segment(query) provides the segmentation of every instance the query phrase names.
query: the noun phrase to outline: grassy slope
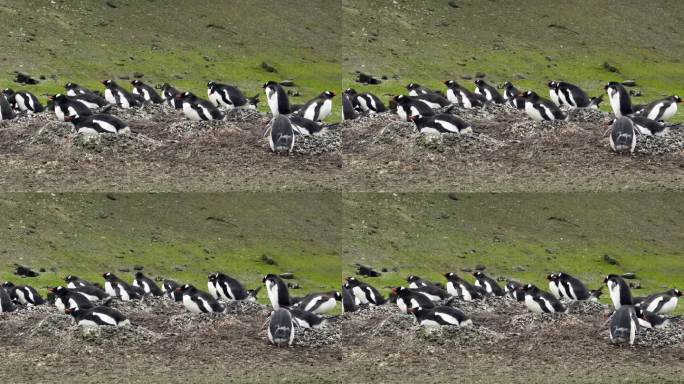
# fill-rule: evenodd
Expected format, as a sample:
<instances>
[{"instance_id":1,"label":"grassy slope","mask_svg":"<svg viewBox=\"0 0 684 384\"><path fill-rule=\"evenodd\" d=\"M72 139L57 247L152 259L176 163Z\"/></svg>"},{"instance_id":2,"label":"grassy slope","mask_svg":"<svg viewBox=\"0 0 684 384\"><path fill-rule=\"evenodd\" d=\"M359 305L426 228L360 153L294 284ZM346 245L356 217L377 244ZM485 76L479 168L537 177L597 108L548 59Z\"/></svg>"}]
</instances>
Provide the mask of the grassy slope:
<instances>
[{"instance_id":1,"label":"grassy slope","mask_svg":"<svg viewBox=\"0 0 684 384\"><path fill-rule=\"evenodd\" d=\"M595 96L603 92L602 85L608 81L635 80L645 96L634 99L639 104L674 94L684 95L684 66L681 59L684 55L684 41L681 37L681 26L684 21L684 3L676 0L665 0L646 3L642 1L588 0L550 3L542 0L523 1L491 0L457 0L458 8L451 8L446 1L408 0L369 2L357 0L343 0L344 49L343 68L344 85L381 95L405 92L404 86L412 81L437 89L443 89L442 80L484 72L489 82L499 84L509 80L523 89L533 89L544 95L549 94L545 85L549 79L570 81L579 85ZM365 87L353 81L355 70L391 77L381 85ZM621 73L610 73L601 66L606 61L619 69ZM472 80L460 80L467 87L473 86ZM681 110L675 120L684 120L684 114ZM552 23L568 29L553 28ZM398 74L399 80L391 79Z\"/></svg>"},{"instance_id":2,"label":"grassy slope","mask_svg":"<svg viewBox=\"0 0 684 384\"><path fill-rule=\"evenodd\" d=\"M523 282L532 282L546 289L546 273L562 270L578 277L594 289L601 285L603 276L609 273L635 272L644 289L635 291L638 295L684 286L684 235L679 227L684 197L680 194L462 194L457 202L443 194L353 195L347 197L343 240L344 274L354 273L356 262L391 270L379 278L371 279L371 283L381 287L406 284L404 278L411 273L436 281L445 281L441 274L453 270L472 281L472 276L459 270L464 267L474 268L478 264L486 265L487 273L494 277L505 276ZM603 261L605 253L618 260L620 266L612 266Z\"/></svg>"}]
</instances>

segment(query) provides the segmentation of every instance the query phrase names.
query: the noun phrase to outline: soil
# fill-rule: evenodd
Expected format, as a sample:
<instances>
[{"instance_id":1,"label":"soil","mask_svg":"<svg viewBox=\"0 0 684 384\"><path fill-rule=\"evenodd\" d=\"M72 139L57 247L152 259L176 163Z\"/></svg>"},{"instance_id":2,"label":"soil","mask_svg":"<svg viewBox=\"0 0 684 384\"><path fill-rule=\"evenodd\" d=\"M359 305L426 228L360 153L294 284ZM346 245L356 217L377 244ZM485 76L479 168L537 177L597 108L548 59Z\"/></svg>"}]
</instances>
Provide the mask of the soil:
<instances>
[{"instance_id":1,"label":"soil","mask_svg":"<svg viewBox=\"0 0 684 384\"><path fill-rule=\"evenodd\" d=\"M177 303L162 299L147 299L142 302L114 303L133 322L130 327L117 329L106 327L90 330L74 326L70 317L59 313L50 305L22 309L17 312L0 314L0 347L3 351L3 367L0 378L9 382L99 382L113 380L127 382L373 382L384 383L404 381L432 382L452 379L472 383L508 382L512 383L561 381L565 383L609 381L634 382L680 382L684 368L684 322L676 321L667 329L640 333L634 347L612 345L608 342L606 319L608 307L595 303L575 304L568 315L533 315L521 304L508 299L492 298L478 303L452 302L471 316L475 324L472 328L443 327L432 331L415 325L412 316L399 313L393 304L340 315L323 330L298 330L294 347L278 349L269 344L262 326L268 318L269 307L251 303L233 303L225 315L192 315Z\"/></svg>"},{"instance_id":2,"label":"soil","mask_svg":"<svg viewBox=\"0 0 684 384\"><path fill-rule=\"evenodd\" d=\"M400 122L396 115L380 114L344 122L324 135L299 140L292 155L280 156L271 153L261 133L269 117L254 111L236 111L224 122L189 122L180 112L159 106L148 106L139 110L111 110L117 116L130 123L132 135L116 137L105 135L94 141L81 139L69 124L57 122L49 113L0 122L0 181L5 191L232 191L236 190L335 191L502 191L570 191L681 190L684 185L684 129L673 130L668 138L640 138L635 155L619 155L610 151L603 123L610 115L595 111L573 112L572 122L532 122L523 112L493 105L481 110L452 110L472 123L475 134L469 136L446 135L434 138L419 135L411 123Z\"/></svg>"}]
</instances>

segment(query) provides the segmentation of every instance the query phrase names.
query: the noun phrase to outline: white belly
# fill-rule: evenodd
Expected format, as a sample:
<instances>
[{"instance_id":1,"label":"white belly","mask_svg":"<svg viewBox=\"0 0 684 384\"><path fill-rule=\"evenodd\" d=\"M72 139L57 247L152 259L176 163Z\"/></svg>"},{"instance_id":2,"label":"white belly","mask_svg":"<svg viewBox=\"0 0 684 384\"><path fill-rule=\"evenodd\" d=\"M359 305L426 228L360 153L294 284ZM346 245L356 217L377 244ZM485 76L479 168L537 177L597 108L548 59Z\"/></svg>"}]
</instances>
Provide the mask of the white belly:
<instances>
[{"instance_id":1,"label":"white belly","mask_svg":"<svg viewBox=\"0 0 684 384\"><path fill-rule=\"evenodd\" d=\"M323 120L328 117L331 113L332 107L332 101L331 99L327 99L323 104L319 112L318 120L322 121Z\"/></svg>"},{"instance_id":2,"label":"white belly","mask_svg":"<svg viewBox=\"0 0 684 384\"><path fill-rule=\"evenodd\" d=\"M198 305L193 301L189 295L183 295L183 303L186 309L191 312L197 314L203 313L202 312L202 311Z\"/></svg>"},{"instance_id":3,"label":"white belly","mask_svg":"<svg viewBox=\"0 0 684 384\"><path fill-rule=\"evenodd\" d=\"M117 103L116 98L115 98L113 93L110 89L106 89L104 93L105 99L108 103L116 105Z\"/></svg>"},{"instance_id":4,"label":"white belly","mask_svg":"<svg viewBox=\"0 0 684 384\"><path fill-rule=\"evenodd\" d=\"M534 300L533 299L531 295L526 295L525 298L525 303L529 310L535 313L539 314L544 313L544 311L539 304Z\"/></svg>"},{"instance_id":5,"label":"white belly","mask_svg":"<svg viewBox=\"0 0 684 384\"><path fill-rule=\"evenodd\" d=\"M536 121L543 121L544 119L539 111L535 108L531 102L526 102L525 105L525 110L529 117Z\"/></svg>"},{"instance_id":6,"label":"white belly","mask_svg":"<svg viewBox=\"0 0 684 384\"><path fill-rule=\"evenodd\" d=\"M271 91L267 91L267 101L270 109L273 116L275 116L279 115L278 101L276 92L274 92L268 93Z\"/></svg>"},{"instance_id":7,"label":"white belly","mask_svg":"<svg viewBox=\"0 0 684 384\"><path fill-rule=\"evenodd\" d=\"M195 110L191 107L190 103L183 103L183 111L187 118L194 121L201 121L202 119L196 110Z\"/></svg>"},{"instance_id":8,"label":"white belly","mask_svg":"<svg viewBox=\"0 0 684 384\"><path fill-rule=\"evenodd\" d=\"M620 101L619 94L620 93L616 92L609 91L609 98L611 106L613 112L616 117L620 117L622 116L620 108Z\"/></svg>"},{"instance_id":9,"label":"white belly","mask_svg":"<svg viewBox=\"0 0 684 384\"><path fill-rule=\"evenodd\" d=\"M448 99L451 103L458 104L459 102L459 101L454 92L452 89L448 89L446 94L447 96L447 101Z\"/></svg>"}]
</instances>

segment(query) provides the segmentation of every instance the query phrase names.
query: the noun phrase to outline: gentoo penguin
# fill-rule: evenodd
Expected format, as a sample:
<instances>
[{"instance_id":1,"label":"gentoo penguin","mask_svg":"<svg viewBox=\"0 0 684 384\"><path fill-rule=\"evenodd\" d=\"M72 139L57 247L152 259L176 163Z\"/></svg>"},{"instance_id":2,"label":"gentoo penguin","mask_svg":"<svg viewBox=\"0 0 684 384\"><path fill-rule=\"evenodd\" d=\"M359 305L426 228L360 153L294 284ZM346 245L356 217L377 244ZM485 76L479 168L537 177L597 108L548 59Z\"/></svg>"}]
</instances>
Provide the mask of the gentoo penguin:
<instances>
[{"instance_id":1,"label":"gentoo penguin","mask_svg":"<svg viewBox=\"0 0 684 384\"><path fill-rule=\"evenodd\" d=\"M193 285L185 284L175 289L176 293L182 294L182 300L183 304L187 310L195 314L206 313L221 313L225 312L225 305L224 305L215 299L208 293L198 290Z\"/></svg>"},{"instance_id":2,"label":"gentoo penguin","mask_svg":"<svg viewBox=\"0 0 684 384\"><path fill-rule=\"evenodd\" d=\"M183 92L180 92L169 84L165 82L162 86L162 93L166 104L176 109L183 109L183 104L181 99L177 97Z\"/></svg>"},{"instance_id":3,"label":"gentoo penguin","mask_svg":"<svg viewBox=\"0 0 684 384\"><path fill-rule=\"evenodd\" d=\"M309 329L316 329L323 328L327 324L327 320L320 316L312 312L301 309L301 308L296 307L289 310L294 320L298 327Z\"/></svg>"},{"instance_id":4,"label":"gentoo penguin","mask_svg":"<svg viewBox=\"0 0 684 384\"><path fill-rule=\"evenodd\" d=\"M421 102L425 104L432 109L437 109L451 105L450 101L440 94L436 93L429 93L427 94L420 94L412 97Z\"/></svg>"},{"instance_id":5,"label":"gentoo penguin","mask_svg":"<svg viewBox=\"0 0 684 384\"><path fill-rule=\"evenodd\" d=\"M340 292L329 292L327 293L315 293L305 296L301 301L296 304L296 306L304 310L317 314L325 314L335 309L337 301L342 301L342 296Z\"/></svg>"},{"instance_id":6,"label":"gentoo penguin","mask_svg":"<svg viewBox=\"0 0 684 384\"><path fill-rule=\"evenodd\" d=\"M91 109L101 107L107 105L108 103L103 97L92 91L75 83L69 83L65 84L66 94L67 96L83 104L87 107Z\"/></svg>"},{"instance_id":7,"label":"gentoo penguin","mask_svg":"<svg viewBox=\"0 0 684 384\"><path fill-rule=\"evenodd\" d=\"M343 309L344 313L350 312L354 312L358 310L358 304L361 302L355 296L351 289L344 284L341 289Z\"/></svg>"},{"instance_id":8,"label":"gentoo penguin","mask_svg":"<svg viewBox=\"0 0 684 384\"><path fill-rule=\"evenodd\" d=\"M1 285L9 295L12 300L19 304L26 306L30 306L41 305L45 303L45 301L38 293L33 287L29 286L22 285L16 286L10 282L5 282Z\"/></svg>"},{"instance_id":9,"label":"gentoo penguin","mask_svg":"<svg viewBox=\"0 0 684 384\"><path fill-rule=\"evenodd\" d=\"M265 275L262 280L266 288L269 299L274 310L276 310L282 307L289 307L292 303L287 286L283 280L277 275L273 274Z\"/></svg>"},{"instance_id":10,"label":"gentoo penguin","mask_svg":"<svg viewBox=\"0 0 684 384\"><path fill-rule=\"evenodd\" d=\"M153 296L158 297L163 295L162 291L154 281L146 277L142 272L139 271L135 273L135 278L132 285L135 287L143 288L142 289L145 294L150 294Z\"/></svg>"},{"instance_id":11,"label":"gentoo penguin","mask_svg":"<svg viewBox=\"0 0 684 384\"><path fill-rule=\"evenodd\" d=\"M610 145L612 150L618 153L622 153L626 152L633 153L636 146L636 135L637 135L633 121L627 117L622 116L615 119L611 122Z\"/></svg>"},{"instance_id":12,"label":"gentoo penguin","mask_svg":"<svg viewBox=\"0 0 684 384\"><path fill-rule=\"evenodd\" d=\"M64 116L64 121L72 123L79 134L99 134L103 133L116 134L130 134L130 127L124 122L112 115L106 114L97 114L95 115Z\"/></svg>"},{"instance_id":13,"label":"gentoo penguin","mask_svg":"<svg viewBox=\"0 0 684 384\"><path fill-rule=\"evenodd\" d=\"M497 104L502 104L506 101L501 95L496 88L488 84L482 79L478 79L474 81L476 86L475 89L475 93L481 95L485 97L487 101L493 102Z\"/></svg>"},{"instance_id":14,"label":"gentoo penguin","mask_svg":"<svg viewBox=\"0 0 684 384\"><path fill-rule=\"evenodd\" d=\"M610 103L614 114L617 117L626 116L632 114L634 111L629 94L623 85L617 82L610 82L604 86L609 98Z\"/></svg>"},{"instance_id":15,"label":"gentoo penguin","mask_svg":"<svg viewBox=\"0 0 684 384\"><path fill-rule=\"evenodd\" d=\"M103 290L97 286L93 285L85 285L83 286L76 286L68 289L74 292L79 294L91 302L95 302L103 300L107 301L112 299L110 295L109 295Z\"/></svg>"},{"instance_id":16,"label":"gentoo penguin","mask_svg":"<svg viewBox=\"0 0 684 384\"><path fill-rule=\"evenodd\" d=\"M244 95L237 87L230 85L218 83L211 81L207 84L208 90L207 88L208 99L215 107L224 107L228 109L243 107L248 107L252 109L257 109L254 105L248 103L248 99Z\"/></svg>"},{"instance_id":17,"label":"gentoo penguin","mask_svg":"<svg viewBox=\"0 0 684 384\"><path fill-rule=\"evenodd\" d=\"M547 275L547 277L549 290L551 294L558 299L562 299L563 295L560 288L560 281L557 273L551 273Z\"/></svg>"},{"instance_id":18,"label":"gentoo penguin","mask_svg":"<svg viewBox=\"0 0 684 384\"><path fill-rule=\"evenodd\" d=\"M64 279L64 280L67 284L67 288L73 288L83 286L93 286L96 285L86 280L82 279L77 276L73 275L67 275Z\"/></svg>"},{"instance_id":19,"label":"gentoo penguin","mask_svg":"<svg viewBox=\"0 0 684 384\"><path fill-rule=\"evenodd\" d=\"M560 271L557 275L560 290L563 296L573 301L578 301L585 300L589 299L590 295L589 291L583 283L578 279L568 274Z\"/></svg>"},{"instance_id":20,"label":"gentoo penguin","mask_svg":"<svg viewBox=\"0 0 684 384\"><path fill-rule=\"evenodd\" d=\"M344 95L346 95L350 100L355 110L361 113L379 113L387 111L387 108L377 96L371 93L358 93L354 88L349 88L344 91Z\"/></svg>"},{"instance_id":21,"label":"gentoo penguin","mask_svg":"<svg viewBox=\"0 0 684 384\"><path fill-rule=\"evenodd\" d=\"M427 285L413 288L409 287L412 292L415 292L425 296L431 301L436 302L447 299L451 296L446 290L439 286L432 284L431 285Z\"/></svg>"},{"instance_id":22,"label":"gentoo penguin","mask_svg":"<svg viewBox=\"0 0 684 384\"><path fill-rule=\"evenodd\" d=\"M117 106L123 109L126 109L134 107L138 107L142 105L142 96L139 96L132 94L118 85L115 81L108 79L101 82L106 87L104 93L105 100L109 103Z\"/></svg>"},{"instance_id":23,"label":"gentoo penguin","mask_svg":"<svg viewBox=\"0 0 684 384\"><path fill-rule=\"evenodd\" d=\"M639 328L639 324L634 307L630 305L626 305L617 309L613 314L610 320L610 327L609 332L611 343L618 344L628 343L632 346Z\"/></svg>"},{"instance_id":24,"label":"gentoo penguin","mask_svg":"<svg viewBox=\"0 0 684 384\"><path fill-rule=\"evenodd\" d=\"M503 97L505 100L510 102L521 93L511 82L507 81L503 84L504 93Z\"/></svg>"},{"instance_id":25,"label":"gentoo penguin","mask_svg":"<svg viewBox=\"0 0 684 384\"><path fill-rule=\"evenodd\" d=\"M310 120L298 115L293 114L288 117L292 125L294 133L305 136L316 135L321 134L325 129L322 123L317 122Z\"/></svg>"},{"instance_id":26,"label":"gentoo penguin","mask_svg":"<svg viewBox=\"0 0 684 384\"><path fill-rule=\"evenodd\" d=\"M399 309L403 313L409 313L409 309L414 308L420 307L425 308L430 308L434 307L433 302L426 296L405 287L392 288L392 292L396 297L396 303Z\"/></svg>"},{"instance_id":27,"label":"gentoo penguin","mask_svg":"<svg viewBox=\"0 0 684 384\"><path fill-rule=\"evenodd\" d=\"M419 325L427 327L452 326L465 327L472 326L472 320L467 317L460 309L448 306L438 306L440 307L428 308L419 307L410 309L409 312L414 314Z\"/></svg>"},{"instance_id":28,"label":"gentoo penguin","mask_svg":"<svg viewBox=\"0 0 684 384\"><path fill-rule=\"evenodd\" d=\"M523 287L524 297L525 297L524 301L529 310L536 314L547 313L567 313L567 308L562 303L551 294L547 292L539 290L537 287L531 284L528 284Z\"/></svg>"},{"instance_id":29,"label":"gentoo penguin","mask_svg":"<svg viewBox=\"0 0 684 384\"><path fill-rule=\"evenodd\" d=\"M555 91L557 95L559 103L555 103L558 105L567 105L573 108L587 108L592 105L592 101L585 92L579 87L573 84L565 82L555 82L553 81L548 84L550 89L554 83L555 85Z\"/></svg>"},{"instance_id":30,"label":"gentoo penguin","mask_svg":"<svg viewBox=\"0 0 684 384\"><path fill-rule=\"evenodd\" d=\"M568 115L561 111L556 104L540 97L533 91L526 91L523 95L525 98L525 111L529 117L536 121L568 120Z\"/></svg>"},{"instance_id":31,"label":"gentoo penguin","mask_svg":"<svg viewBox=\"0 0 684 384\"><path fill-rule=\"evenodd\" d=\"M525 299L524 290L523 285L517 282L509 280L505 286L504 290L509 296L519 302L524 301Z\"/></svg>"},{"instance_id":32,"label":"gentoo penguin","mask_svg":"<svg viewBox=\"0 0 684 384\"><path fill-rule=\"evenodd\" d=\"M415 83L409 83L406 87L409 96L417 96L423 94L428 94L435 93L435 92L427 88L423 87L419 84Z\"/></svg>"},{"instance_id":33,"label":"gentoo penguin","mask_svg":"<svg viewBox=\"0 0 684 384\"><path fill-rule=\"evenodd\" d=\"M174 281L169 279L165 279L163 284L164 295L170 299L176 302L182 301L183 297L182 293L175 290L181 286L181 285Z\"/></svg>"},{"instance_id":34,"label":"gentoo penguin","mask_svg":"<svg viewBox=\"0 0 684 384\"><path fill-rule=\"evenodd\" d=\"M461 278L453 272L444 273L444 276L447 280L446 288L448 293L453 296L463 299L465 301L471 301L483 298L484 288L474 286Z\"/></svg>"},{"instance_id":35,"label":"gentoo penguin","mask_svg":"<svg viewBox=\"0 0 684 384\"><path fill-rule=\"evenodd\" d=\"M91 110L84 104L65 95L61 94L58 94L53 96L49 96L48 99L53 102L54 107L54 111L58 121L66 121L64 117L71 116L86 116L92 114Z\"/></svg>"},{"instance_id":36,"label":"gentoo penguin","mask_svg":"<svg viewBox=\"0 0 684 384\"><path fill-rule=\"evenodd\" d=\"M683 103L682 99L678 96L674 95L661 100L655 101L649 104L638 112L640 115L652 120L661 121L666 121L673 117L677 112L678 103Z\"/></svg>"},{"instance_id":37,"label":"gentoo penguin","mask_svg":"<svg viewBox=\"0 0 684 384\"><path fill-rule=\"evenodd\" d=\"M558 106L564 105L561 99L560 98L558 87L558 83L554 81L550 81L547 85L549 89L549 97L552 102Z\"/></svg>"},{"instance_id":38,"label":"gentoo penguin","mask_svg":"<svg viewBox=\"0 0 684 384\"><path fill-rule=\"evenodd\" d=\"M318 122L323 120L329 116L332 110L332 99L337 95L331 91L323 91L320 95L306 103L297 113L301 116L312 121Z\"/></svg>"},{"instance_id":39,"label":"gentoo penguin","mask_svg":"<svg viewBox=\"0 0 684 384\"><path fill-rule=\"evenodd\" d=\"M446 98L452 103L467 109L483 106L486 100L484 96L480 95L474 94L467 89L463 87L453 80L447 80L443 82L447 87Z\"/></svg>"},{"instance_id":40,"label":"gentoo penguin","mask_svg":"<svg viewBox=\"0 0 684 384\"><path fill-rule=\"evenodd\" d=\"M14 118L15 116L14 112L11 105L3 93L0 93L0 121L5 120L10 120Z\"/></svg>"},{"instance_id":41,"label":"gentoo penguin","mask_svg":"<svg viewBox=\"0 0 684 384\"><path fill-rule=\"evenodd\" d=\"M272 151L279 154L287 153L291 153L293 150L295 142L295 137L294 128L291 122L287 116L280 114L282 115L275 115L271 121L268 124L266 131L269 135L269 144Z\"/></svg>"},{"instance_id":42,"label":"gentoo penguin","mask_svg":"<svg viewBox=\"0 0 684 384\"><path fill-rule=\"evenodd\" d=\"M29 112L36 113L43 112L44 108L36 96L29 92L22 91L16 92L8 88L3 90L3 92L7 99L14 109L23 112Z\"/></svg>"},{"instance_id":43,"label":"gentoo penguin","mask_svg":"<svg viewBox=\"0 0 684 384\"><path fill-rule=\"evenodd\" d=\"M143 293L142 289L130 286L129 284L122 280L112 273L107 272L102 275L105 280L105 284L104 285L106 293L115 298L117 298L123 301L128 301L141 298Z\"/></svg>"},{"instance_id":44,"label":"gentoo penguin","mask_svg":"<svg viewBox=\"0 0 684 384\"><path fill-rule=\"evenodd\" d=\"M671 321L671 319L646 310L640 307L635 307L635 309L639 324L642 327L652 329L663 329L667 327ZM674 318L680 318L678 316Z\"/></svg>"},{"instance_id":45,"label":"gentoo penguin","mask_svg":"<svg viewBox=\"0 0 684 384\"><path fill-rule=\"evenodd\" d=\"M653 135L658 136L666 136L669 132L671 126L665 125L665 124L645 117L640 115L633 115L628 117L634 124L634 126L638 131L641 134L649 136Z\"/></svg>"},{"instance_id":46,"label":"gentoo penguin","mask_svg":"<svg viewBox=\"0 0 684 384\"><path fill-rule=\"evenodd\" d=\"M228 300L246 300L255 301L254 293L246 290L242 284L237 280L223 273L220 272L209 275L208 282L209 291L214 297L218 299L220 298Z\"/></svg>"},{"instance_id":47,"label":"gentoo penguin","mask_svg":"<svg viewBox=\"0 0 684 384\"><path fill-rule=\"evenodd\" d=\"M116 309L109 307L99 306L101 307L85 308L67 308L64 313L72 315L78 325L88 327L107 326L124 327L130 325L130 321Z\"/></svg>"},{"instance_id":48,"label":"gentoo penguin","mask_svg":"<svg viewBox=\"0 0 684 384\"><path fill-rule=\"evenodd\" d=\"M132 92L134 95L138 95L142 97L144 101L151 102L155 104L159 104L163 102L163 99L159 95L154 88L142 82L141 80L136 79L131 81L133 87Z\"/></svg>"},{"instance_id":49,"label":"gentoo penguin","mask_svg":"<svg viewBox=\"0 0 684 384\"><path fill-rule=\"evenodd\" d=\"M286 92L281 85L274 81L269 81L263 85L263 88L267 98L267 102L273 116L276 116L281 114L286 115L291 113L291 108L288 96Z\"/></svg>"},{"instance_id":50,"label":"gentoo penguin","mask_svg":"<svg viewBox=\"0 0 684 384\"><path fill-rule=\"evenodd\" d=\"M466 134L472 133L472 126L457 116L450 114L439 114L434 116L412 116L411 119L416 125L420 133L428 135L443 134L443 133Z\"/></svg>"},{"instance_id":51,"label":"gentoo penguin","mask_svg":"<svg viewBox=\"0 0 684 384\"><path fill-rule=\"evenodd\" d=\"M487 276L481 271L476 271L472 273L476 280L474 285L484 288L487 294L497 296L502 296L506 293L504 291L498 284L495 280Z\"/></svg>"},{"instance_id":52,"label":"gentoo penguin","mask_svg":"<svg viewBox=\"0 0 684 384\"><path fill-rule=\"evenodd\" d=\"M397 105L397 113L402 121L410 121L410 118L414 116L432 116L435 114L432 108L420 101L414 97L404 95L400 95L393 98Z\"/></svg>"},{"instance_id":53,"label":"gentoo penguin","mask_svg":"<svg viewBox=\"0 0 684 384\"><path fill-rule=\"evenodd\" d=\"M664 314L671 313L676 307L678 303L678 298L682 296L682 292L677 289L671 289L665 292L652 295L647 298L639 305L647 311L659 314Z\"/></svg>"},{"instance_id":54,"label":"gentoo penguin","mask_svg":"<svg viewBox=\"0 0 684 384\"><path fill-rule=\"evenodd\" d=\"M628 305L634 305L633 300L630 289L628 285L621 276L613 274L609 274L604 278L604 282L607 286L609 291L610 297L615 309L619 309L621 306Z\"/></svg>"},{"instance_id":55,"label":"gentoo penguin","mask_svg":"<svg viewBox=\"0 0 684 384\"><path fill-rule=\"evenodd\" d=\"M225 114L211 103L210 102L199 98L192 93L187 91L180 94L176 95L176 99L182 101L182 109L186 117L193 121L201 121L222 120L225 118Z\"/></svg>"},{"instance_id":56,"label":"gentoo penguin","mask_svg":"<svg viewBox=\"0 0 684 384\"><path fill-rule=\"evenodd\" d=\"M375 287L372 286L353 277L348 277L346 280L345 287L351 290L354 295L358 301L359 304L366 305L381 305L385 304L386 300Z\"/></svg>"},{"instance_id":57,"label":"gentoo penguin","mask_svg":"<svg viewBox=\"0 0 684 384\"><path fill-rule=\"evenodd\" d=\"M342 100L342 104L343 108L342 113L342 118L344 121L349 120L353 120L358 118L358 114L354 107L349 95L343 93ZM1 115L0 118L1 120Z\"/></svg>"},{"instance_id":58,"label":"gentoo penguin","mask_svg":"<svg viewBox=\"0 0 684 384\"><path fill-rule=\"evenodd\" d=\"M278 347L291 346L294 340L295 332L293 318L289 310L282 308L278 308L273 311L270 317L268 332L268 338L270 342Z\"/></svg>"},{"instance_id":59,"label":"gentoo penguin","mask_svg":"<svg viewBox=\"0 0 684 384\"><path fill-rule=\"evenodd\" d=\"M409 288L416 288L429 285L436 285L433 283L425 280L418 276L414 275L409 275L406 279L406 280L409 284Z\"/></svg>"},{"instance_id":60,"label":"gentoo penguin","mask_svg":"<svg viewBox=\"0 0 684 384\"><path fill-rule=\"evenodd\" d=\"M16 307L13 302L9 293L1 286L0 287L0 313L12 312L16 310Z\"/></svg>"},{"instance_id":61,"label":"gentoo penguin","mask_svg":"<svg viewBox=\"0 0 684 384\"><path fill-rule=\"evenodd\" d=\"M92 308L93 304L81 294L66 287L59 286L48 288L48 292L54 295L54 303L60 313L64 313L65 310L69 308L77 308L81 309Z\"/></svg>"}]
</instances>

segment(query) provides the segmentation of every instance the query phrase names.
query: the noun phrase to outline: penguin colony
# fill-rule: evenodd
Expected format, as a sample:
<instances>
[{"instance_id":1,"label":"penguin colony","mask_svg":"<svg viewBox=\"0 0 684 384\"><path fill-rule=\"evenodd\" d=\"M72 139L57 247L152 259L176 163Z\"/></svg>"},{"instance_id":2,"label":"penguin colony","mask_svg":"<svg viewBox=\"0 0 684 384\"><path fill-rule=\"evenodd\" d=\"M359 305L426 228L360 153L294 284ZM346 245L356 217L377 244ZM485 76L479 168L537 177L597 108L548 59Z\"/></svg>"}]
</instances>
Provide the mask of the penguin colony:
<instances>
[{"instance_id":1,"label":"penguin colony","mask_svg":"<svg viewBox=\"0 0 684 384\"><path fill-rule=\"evenodd\" d=\"M392 111L402 120L414 122L417 130L424 134L467 134L473 131L469 123L453 113L449 106L467 109L484 107L488 103L501 104L522 111L535 121L569 120L570 115L560 107L598 109L604 96L591 98L578 86L565 82L548 82L549 100L532 91L521 91L510 82L502 84L503 93L480 78L474 83L473 91L453 80L444 81L445 90L434 91L415 83L406 85L407 95L392 96L387 107L378 96L368 93L360 93L351 88L344 90L342 97L342 120L352 120L364 115ZM161 85L161 95L152 87L137 79L131 82L131 92L111 80L103 80L104 91L100 93L72 83L65 84L65 93L50 96L47 108L31 93L6 89L0 94L0 120L12 119L19 114L41 113L46 110L53 110L58 121L71 122L80 134L125 134L130 132L128 125L108 112L108 106L116 106L121 109L138 108L148 103L166 104L182 112L191 121L226 120L226 110L237 108L257 109L259 94L249 99L237 87L212 81L207 83L207 99L203 99L190 92L178 90L168 84ZM338 126L321 123L331 114L335 91L326 91L302 105L291 104L287 93L278 82L269 81L262 86L272 118L265 126L264 135L268 140L271 150L277 153L291 153L298 136L320 135ZM682 99L676 95L641 106L633 104L629 94L621 83L611 82L604 86L615 118L606 124L611 149L620 153L635 151L637 134L663 136L678 126L664 123L676 114ZM103 109L95 114L96 108Z\"/></svg>"},{"instance_id":2,"label":"penguin colony","mask_svg":"<svg viewBox=\"0 0 684 384\"><path fill-rule=\"evenodd\" d=\"M418 325L431 328L444 326L457 327L470 327L474 323L465 312L451 304L454 300L475 301L497 296L520 302L530 311L536 314L550 313L567 314L568 310L567 302L582 301L598 301L603 289L589 290L582 281L564 272L547 274L548 292L532 284L523 284L510 280L502 287L498 282L481 271L475 271L472 283L453 272L444 273L445 283L432 282L410 274L406 279L406 285L393 288L387 298L375 287L354 277L346 277L339 291L310 293L303 297L293 297L284 281L278 274L269 274L263 277L262 282L273 310L266 322L269 342L279 347L292 346L298 328L321 328L336 319L327 315L337 310L337 303L341 302L342 312L356 312L372 306L393 305L402 313L413 314ZM108 272L101 275L105 281L101 284L90 282L73 275L66 276L62 286L48 288L49 300L44 300L33 287L4 282L0 287L0 312L13 312L22 307L53 304L60 313L71 315L77 325L85 327L109 326L124 327L131 324L125 315L110 306L112 300L128 301L142 299L146 296L164 297L182 304L191 313L226 313L225 302L235 300L256 301L260 288L248 290L237 280L223 273L214 273L208 276L207 292L188 284L180 284L172 280L164 280L161 287L141 272L137 271L131 284ZM643 297L633 296L627 283L618 275L609 275L604 278L614 309L608 320L610 341L614 343L633 345L640 327L659 329L666 327L675 317L664 316L674 311L682 294L677 288Z\"/></svg>"}]
</instances>

